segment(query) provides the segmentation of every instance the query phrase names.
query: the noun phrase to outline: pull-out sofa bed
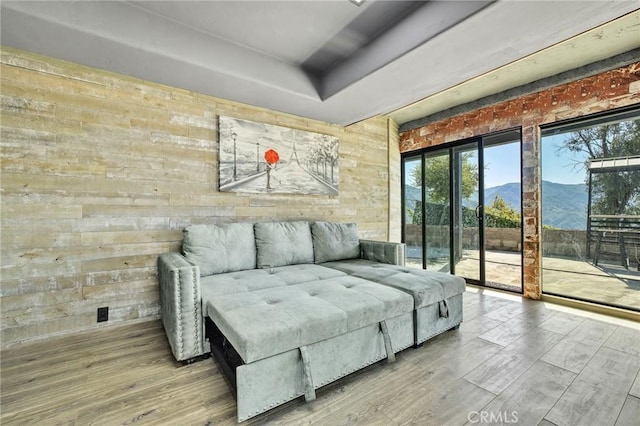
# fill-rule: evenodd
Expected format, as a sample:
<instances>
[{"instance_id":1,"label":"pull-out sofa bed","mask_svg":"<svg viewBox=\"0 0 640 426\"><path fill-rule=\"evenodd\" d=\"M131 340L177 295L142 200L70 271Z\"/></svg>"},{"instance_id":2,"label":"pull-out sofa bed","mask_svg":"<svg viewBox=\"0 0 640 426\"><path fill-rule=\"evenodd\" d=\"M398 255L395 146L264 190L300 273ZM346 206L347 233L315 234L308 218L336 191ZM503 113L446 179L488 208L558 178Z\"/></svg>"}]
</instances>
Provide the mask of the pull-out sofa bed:
<instances>
[{"instance_id":1,"label":"pull-out sofa bed","mask_svg":"<svg viewBox=\"0 0 640 426\"><path fill-rule=\"evenodd\" d=\"M466 286L463 279L447 274L405 267L405 248L403 244L360 240L356 224L296 221L222 224L216 225L192 225L185 229L182 252L165 253L158 258L162 322L175 358L180 361L188 361L212 352L236 390L238 422L243 421L300 396L313 401L316 389L382 359L394 362L396 353L459 325L462 320L462 296Z\"/></svg>"}]
</instances>

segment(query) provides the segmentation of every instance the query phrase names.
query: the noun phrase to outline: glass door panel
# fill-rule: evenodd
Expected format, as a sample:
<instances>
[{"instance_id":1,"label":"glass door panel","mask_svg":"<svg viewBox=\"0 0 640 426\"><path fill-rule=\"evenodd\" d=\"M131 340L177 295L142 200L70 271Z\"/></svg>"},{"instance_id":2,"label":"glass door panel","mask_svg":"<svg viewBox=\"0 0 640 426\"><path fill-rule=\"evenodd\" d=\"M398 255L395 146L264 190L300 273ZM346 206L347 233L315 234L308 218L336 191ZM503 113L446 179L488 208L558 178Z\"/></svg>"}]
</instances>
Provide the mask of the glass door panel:
<instances>
[{"instance_id":1,"label":"glass door panel","mask_svg":"<svg viewBox=\"0 0 640 426\"><path fill-rule=\"evenodd\" d=\"M404 222L404 226L403 233L406 246L406 265L421 268L423 268L423 249L422 210L423 203L422 184L422 156L405 158L403 165L404 172L403 176Z\"/></svg>"},{"instance_id":2,"label":"glass door panel","mask_svg":"<svg viewBox=\"0 0 640 426\"><path fill-rule=\"evenodd\" d=\"M522 291L522 251L521 166L521 148L519 131L509 134L502 134L484 139L483 158L484 205L485 245L485 282L487 286L520 292Z\"/></svg>"},{"instance_id":3,"label":"glass door panel","mask_svg":"<svg viewBox=\"0 0 640 426\"><path fill-rule=\"evenodd\" d=\"M425 193L425 234L426 258L425 269L444 272L450 272L451 268L450 258L451 254L450 198L451 194L450 187L450 158L449 149L425 155L425 168L426 172L424 181Z\"/></svg>"},{"instance_id":4,"label":"glass door panel","mask_svg":"<svg viewBox=\"0 0 640 426\"><path fill-rule=\"evenodd\" d=\"M453 233L453 240L454 248L453 253L454 271L455 275L461 276L473 282L481 283L483 279L481 265L483 261L482 242L482 205L478 202L481 198L479 164L481 164L481 152L476 142L452 149L452 181Z\"/></svg>"},{"instance_id":5,"label":"glass door panel","mask_svg":"<svg viewBox=\"0 0 640 426\"><path fill-rule=\"evenodd\" d=\"M599 117L584 118L579 121L554 126L543 130L541 144L542 206L542 290L544 294L559 296L631 310L640 311L640 136L640 110L635 109Z\"/></svg>"}]
</instances>

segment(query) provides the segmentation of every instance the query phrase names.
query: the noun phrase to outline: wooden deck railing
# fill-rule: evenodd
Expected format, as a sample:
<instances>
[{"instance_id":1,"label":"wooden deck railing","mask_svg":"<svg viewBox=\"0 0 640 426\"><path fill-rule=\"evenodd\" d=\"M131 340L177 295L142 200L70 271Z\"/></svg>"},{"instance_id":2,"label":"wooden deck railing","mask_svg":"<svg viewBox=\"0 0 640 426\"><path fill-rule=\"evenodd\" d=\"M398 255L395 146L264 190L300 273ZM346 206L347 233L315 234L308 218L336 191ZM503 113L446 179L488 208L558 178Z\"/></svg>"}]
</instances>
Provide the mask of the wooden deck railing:
<instances>
[{"instance_id":1,"label":"wooden deck railing","mask_svg":"<svg viewBox=\"0 0 640 426\"><path fill-rule=\"evenodd\" d=\"M589 253L591 244L595 242L595 247L593 257L593 262L596 266L599 260L602 255L611 255L619 257L621 266L629 270L629 260L627 246L637 247L640 246L640 216L630 215L591 215L589 219L587 232L588 236L587 243Z\"/></svg>"}]
</instances>

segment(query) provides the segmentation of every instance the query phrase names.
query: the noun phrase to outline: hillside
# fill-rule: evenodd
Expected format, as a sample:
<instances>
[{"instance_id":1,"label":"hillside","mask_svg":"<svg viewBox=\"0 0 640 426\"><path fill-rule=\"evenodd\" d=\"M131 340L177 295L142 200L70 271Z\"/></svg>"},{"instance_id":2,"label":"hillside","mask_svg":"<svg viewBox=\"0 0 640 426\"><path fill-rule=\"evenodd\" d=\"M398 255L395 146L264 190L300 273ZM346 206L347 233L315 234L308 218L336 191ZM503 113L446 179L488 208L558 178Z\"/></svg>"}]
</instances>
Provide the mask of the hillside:
<instances>
[{"instance_id":1,"label":"hillside","mask_svg":"<svg viewBox=\"0 0 640 426\"><path fill-rule=\"evenodd\" d=\"M562 229L586 229L586 222L588 195L586 184L562 184L543 181L542 186L543 214L543 224ZM499 194L511 207L519 211L521 202L520 187L519 183L510 183L485 189L485 198L488 204ZM420 199L420 189L409 186L406 193L409 199ZM462 204L466 207L474 208L477 204L477 192Z\"/></svg>"},{"instance_id":2,"label":"hillside","mask_svg":"<svg viewBox=\"0 0 640 426\"><path fill-rule=\"evenodd\" d=\"M542 186L543 216L543 224L550 225L557 228L564 229L572 229L585 230L587 222L587 209L588 197L587 186L584 184L562 184L545 181L543 181Z\"/></svg>"}]
</instances>

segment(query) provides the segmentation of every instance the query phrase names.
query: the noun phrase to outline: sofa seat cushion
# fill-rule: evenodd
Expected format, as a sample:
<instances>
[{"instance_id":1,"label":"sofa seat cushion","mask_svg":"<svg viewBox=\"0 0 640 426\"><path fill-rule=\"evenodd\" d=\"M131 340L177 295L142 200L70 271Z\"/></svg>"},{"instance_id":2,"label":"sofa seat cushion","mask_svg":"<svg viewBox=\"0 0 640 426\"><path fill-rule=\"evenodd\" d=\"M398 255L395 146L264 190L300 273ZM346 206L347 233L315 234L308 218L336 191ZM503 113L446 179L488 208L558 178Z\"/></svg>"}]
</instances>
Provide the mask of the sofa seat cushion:
<instances>
[{"instance_id":1,"label":"sofa seat cushion","mask_svg":"<svg viewBox=\"0 0 640 426\"><path fill-rule=\"evenodd\" d=\"M254 269L213 275L201 278L201 289L202 299L205 300L209 297L260 290L268 288L279 287L343 276L347 276L344 272L314 264L299 264L266 269Z\"/></svg>"},{"instance_id":2,"label":"sofa seat cushion","mask_svg":"<svg viewBox=\"0 0 640 426\"><path fill-rule=\"evenodd\" d=\"M410 296L391 288L378 285L369 281L356 277L346 275L332 279L299 284L295 286L305 291L311 295L322 298L339 307L348 314L348 330L354 330L390 318L409 312L413 309L413 301ZM371 306L376 306L376 310L370 310Z\"/></svg>"},{"instance_id":3,"label":"sofa seat cushion","mask_svg":"<svg viewBox=\"0 0 640 426\"><path fill-rule=\"evenodd\" d=\"M214 297L203 298L207 314L220 329L245 362L249 363L293 349L320 341L409 312L413 309L413 302L407 294L389 287L384 287L356 277L342 276L305 283Z\"/></svg>"},{"instance_id":4,"label":"sofa seat cushion","mask_svg":"<svg viewBox=\"0 0 640 426\"><path fill-rule=\"evenodd\" d=\"M465 282L463 278L448 274L401 266L386 264L360 259L325 262L323 266L335 269L352 276L362 278L404 291L413 297L416 308L424 307L465 292Z\"/></svg>"},{"instance_id":5,"label":"sofa seat cushion","mask_svg":"<svg viewBox=\"0 0 640 426\"><path fill-rule=\"evenodd\" d=\"M334 278L347 275L343 272L332 268L328 268L320 265L308 264L298 264L266 269L268 273L281 279L288 285L291 285Z\"/></svg>"}]
</instances>

